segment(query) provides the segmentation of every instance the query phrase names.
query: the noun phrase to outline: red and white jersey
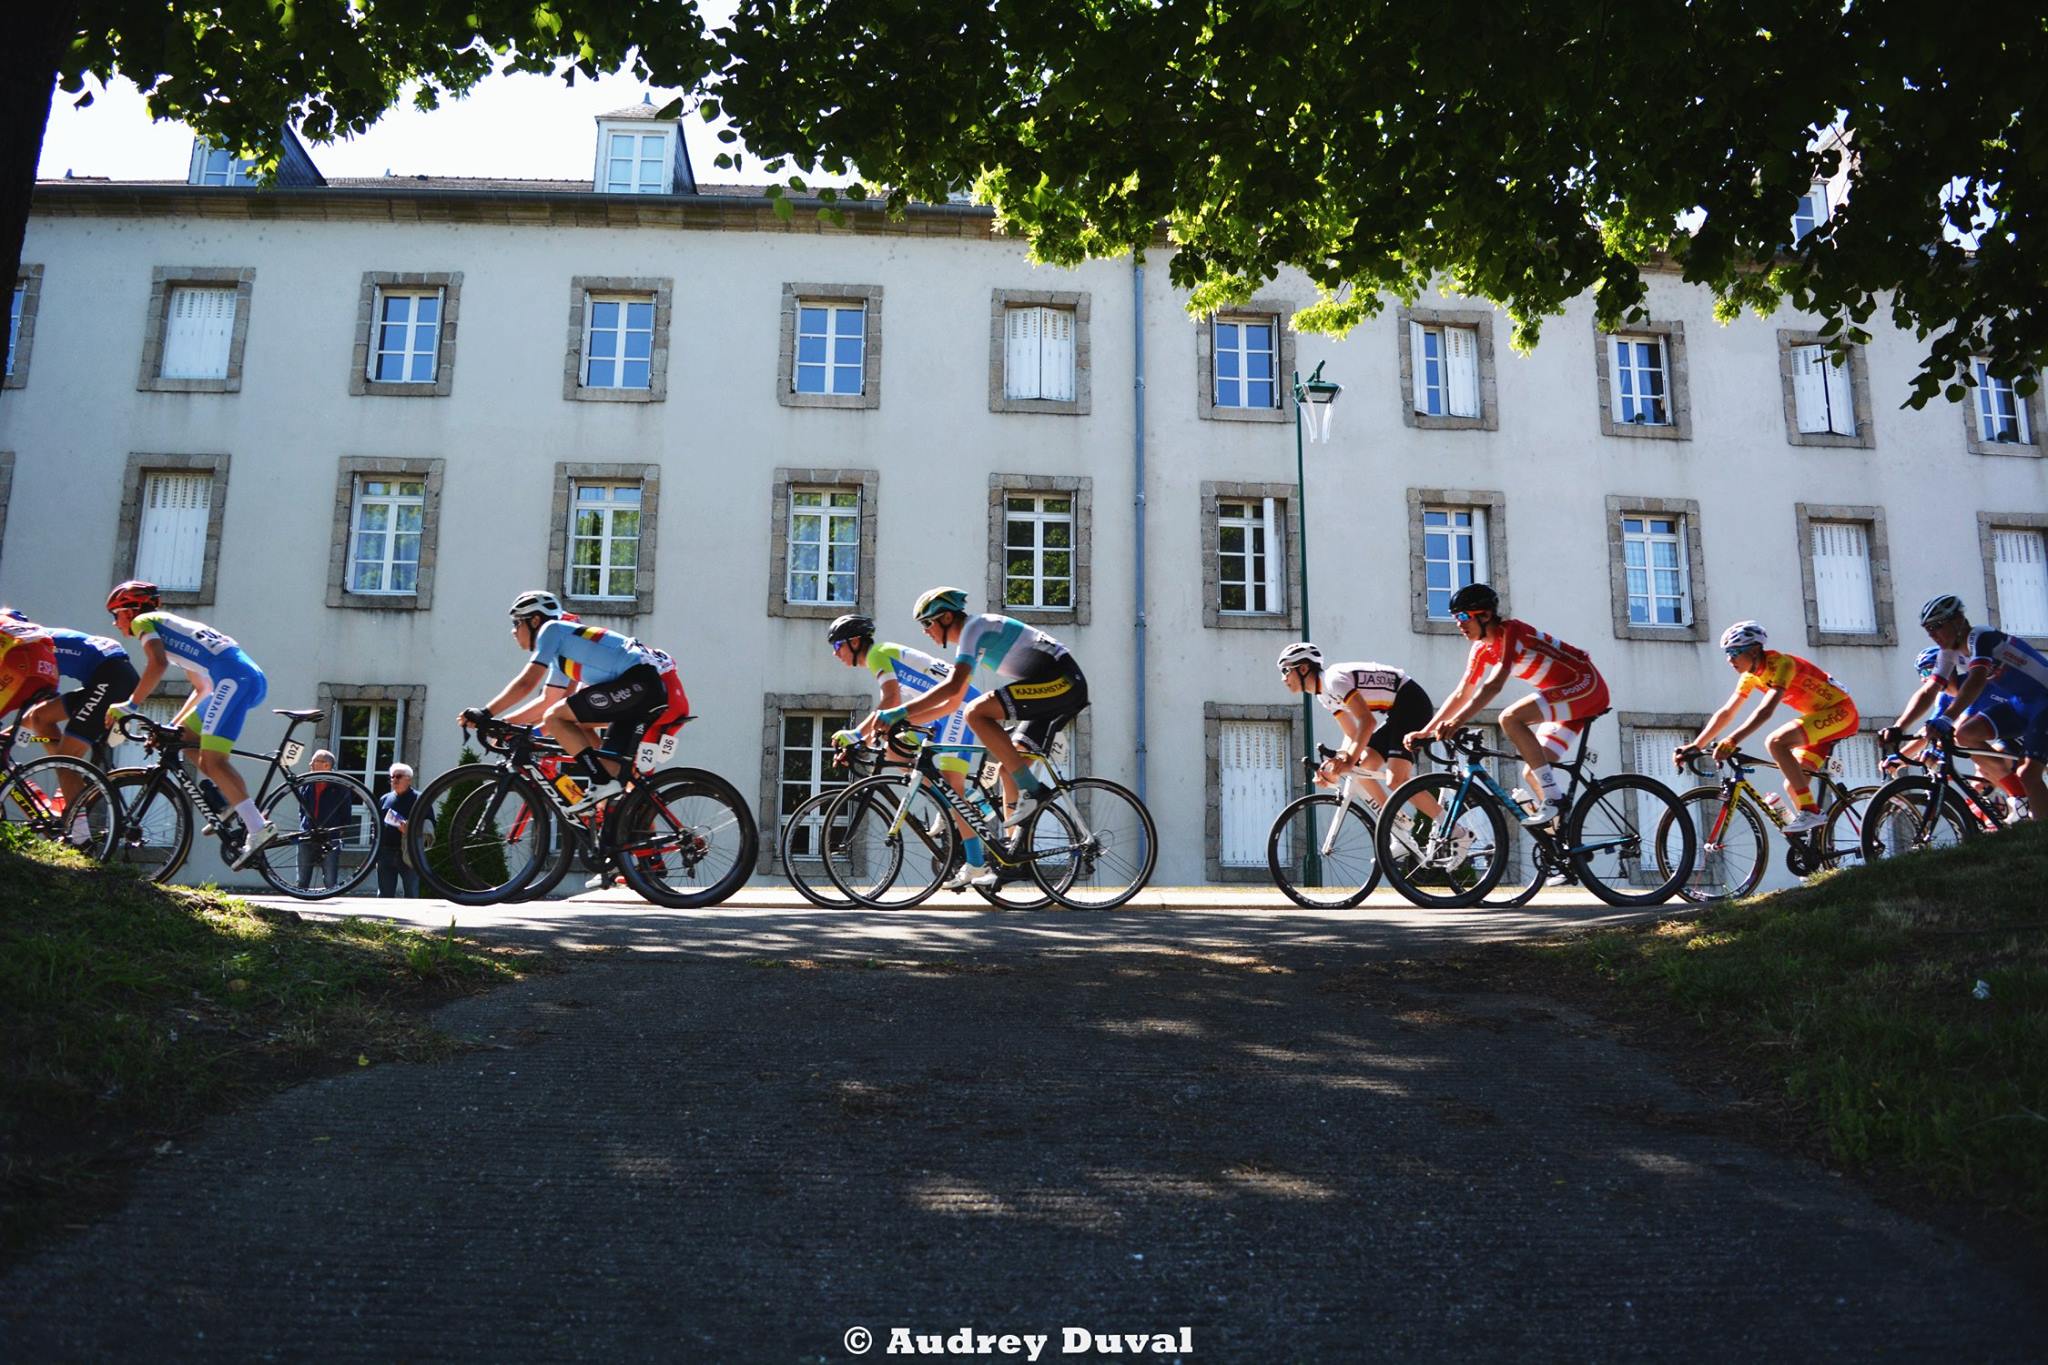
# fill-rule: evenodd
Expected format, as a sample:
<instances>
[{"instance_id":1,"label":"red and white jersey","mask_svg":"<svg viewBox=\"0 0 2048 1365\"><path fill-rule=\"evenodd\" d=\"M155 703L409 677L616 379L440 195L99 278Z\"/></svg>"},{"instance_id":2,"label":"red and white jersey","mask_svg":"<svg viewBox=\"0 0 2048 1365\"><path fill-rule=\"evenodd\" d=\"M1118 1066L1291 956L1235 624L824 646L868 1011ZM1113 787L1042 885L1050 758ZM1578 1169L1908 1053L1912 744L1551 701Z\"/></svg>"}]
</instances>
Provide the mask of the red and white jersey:
<instances>
[{"instance_id":1,"label":"red and white jersey","mask_svg":"<svg viewBox=\"0 0 2048 1365\"><path fill-rule=\"evenodd\" d=\"M1599 673L1585 651L1515 618L1499 621L1500 632L1472 644L1463 685L1472 686L1493 679L1503 667L1530 684L1540 693L1571 693L1599 682Z\"/></svg>"}]
</instances>

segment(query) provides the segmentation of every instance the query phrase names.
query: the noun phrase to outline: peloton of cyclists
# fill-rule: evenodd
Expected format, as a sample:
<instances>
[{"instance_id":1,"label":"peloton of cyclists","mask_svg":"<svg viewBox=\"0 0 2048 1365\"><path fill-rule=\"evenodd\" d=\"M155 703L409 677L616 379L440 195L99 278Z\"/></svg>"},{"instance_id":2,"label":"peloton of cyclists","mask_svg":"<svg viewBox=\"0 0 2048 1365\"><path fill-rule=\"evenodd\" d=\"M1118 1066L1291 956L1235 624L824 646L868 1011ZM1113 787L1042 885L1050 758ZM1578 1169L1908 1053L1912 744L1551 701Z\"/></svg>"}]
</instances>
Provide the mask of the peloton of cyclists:
<instances>
[{"instance_id":1,"label":"peloton of cyclists","mask_svg":"<svg viewBox=\"0 0 2048 1365\"><path fill-rule=\"evenodd\" d=\"M1981 750L1996 744L2017 761L2016 770L1996 777L1997 760L1976 762L2010 795L2026 799L2030 813L2048 809L2048 785L2044 785L2044 760L2048 760L2048 660L2027 642L1990 627L1972 627L1960 597L1944 593L1922 606L1919 621L1940 652L1926 680L1916 689L1893 724L1880 731L1880 741L1889 749L1943 691L1952 689L1952 702L1927 722L1928 730L1950 736L1962 747Z\"/></svg>"}]
</instances>

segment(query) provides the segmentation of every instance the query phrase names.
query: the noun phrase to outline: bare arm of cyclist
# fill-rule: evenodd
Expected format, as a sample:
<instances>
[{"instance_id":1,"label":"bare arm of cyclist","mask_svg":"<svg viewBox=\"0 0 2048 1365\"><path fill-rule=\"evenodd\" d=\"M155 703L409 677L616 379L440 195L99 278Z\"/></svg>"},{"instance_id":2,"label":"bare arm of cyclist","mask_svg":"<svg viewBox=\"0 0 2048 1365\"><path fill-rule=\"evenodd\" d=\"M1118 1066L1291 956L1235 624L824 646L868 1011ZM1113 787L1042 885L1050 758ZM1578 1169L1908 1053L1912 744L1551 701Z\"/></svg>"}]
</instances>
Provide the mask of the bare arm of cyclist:
<instances>
[{"instance_id":1,"label":"bare arm of cyclist","mask_svg":"<svg viewBox=\"0 0 2048 1365\"><path fill-rule=\"evenodd\" d=\"M1366 752L1368 742L1377 725L1377 718L1360 691L1354 691L1345 697L1335 715L1348 740L1335 757L1323 764L1317 777L1333 781L1346 772L1355 769Z\"/></svg>"},{"instance_id":2,"label":"bare arm of cyclist","mask_svg":"<svg viewBox=\"0 0 2048 1365\"><path fill-rule=\"evenodd\" d=\"M1675 756L1689 750L1704 750L1732 717L1740 705L1743 693L1739 686L1721 706L1706 721L1699 732L1691 742L1675 752Z\"/></svg>"},{"instance_id":3,"label":"bare arm of cyclist","mask_svg":"<svg viewBox=\"0 0 2048 1365\"><path fill-rule=\"evenodd\" d=\"M903 718L908 722L921 723L947 716L957 709L969 685L970 668L962 666L953 668L945 681L909 703Z\"/></svg>"},{"instance_id":4,"label":"bare arm of cyclist","mask_svg":"<svg viewBox=\"0 0 2048 1365\"><path fill-rule=\"evenodd\" d=\"M507 723L530 725L539 723L546 710L569 695L571 689L558 685L547 685L540 696L497 717Z\"/></svg>"},{"instance_id":5,"label":"bare arm of cyclist","mask_svg":"<svg viewBox=\"0 0 2048 1365\"><path fill-rule=\"evenodd\" d=\"M168 653L161 640L152 635L144 638L142 642L144 660L136 688L130 700L132 706L139 708L164 676L168 666Z\"/></svg>"},{"instance_id":6,"label":"bare arm of cyclist","mask_svg":"<svg viewBox=\"0 0 2048 1365\"><path fill-rule=\"evenodd\" d=\"M484 708L494 716L499 715L500 709L531 695L548 674L547 665L537 662L528 662L520 671ZM550 699L544 695L541 699L543 710ZM559 689L565 696L567 689Z\"/></svg>"},{"instance_id":7,"label":"bare arm of cyclist","mask_svg":"<svg viewBox=\"0 0 2048 1365\"><path fill-rule=\"evenodd\" d=\"M1772 689L1764 692L1757 705L1746 720L1715 746L1716 759L1722 759L1731 755L1739 748L1741 741L1758 731L1775 711L1784 695L1784 689Z\"/></svg>"}]
</instances>

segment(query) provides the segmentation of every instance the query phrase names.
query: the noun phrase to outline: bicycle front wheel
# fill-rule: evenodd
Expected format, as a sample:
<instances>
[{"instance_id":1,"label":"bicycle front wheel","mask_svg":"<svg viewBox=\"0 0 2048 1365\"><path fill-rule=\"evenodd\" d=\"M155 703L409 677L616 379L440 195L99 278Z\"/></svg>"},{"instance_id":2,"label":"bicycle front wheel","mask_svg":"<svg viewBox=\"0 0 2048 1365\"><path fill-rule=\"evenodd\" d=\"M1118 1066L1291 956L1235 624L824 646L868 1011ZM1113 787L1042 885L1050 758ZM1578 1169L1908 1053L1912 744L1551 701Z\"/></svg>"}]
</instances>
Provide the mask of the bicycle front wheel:
<instances>
[{"instance_id":1,"label":"bicycle front wheel","mask_svg":"<svg viewBox=\"0 0 2048 1365\"><path fill-rule=\"evenodd\" d=\"M845 787L825 816L826 826L844 833L824 848L825 869L831 882L854 903L874 909L906 909L921 903L937 890L951 868L958 843L951 810L930 782L912 774L880 774Z\"/></svg>"},{"instance_id":2,"label":"bicycle front wheel","mask_svg":"<svg viewBox=\"0 0 2048 1365\"><path fill-rule=\"evenodd\" d=\"M1879 789L1874 785L1845 790L1829 812L1822 855L1826 868L1843 868L1859 866L1863 863L1862 841L1870 801Z\"/></svg>"},{"instance_id":3,"label":"bicycle front wheel","mask_svg":"<svg viewBox=\"0 0 2048 1365\"><path fill-rule=\"evenodd\" d=\"M1698 844L1696 828L1681 799L1663 783L1645 775L1623 773L1597 781L1582 795L1569 819L1566 837L1570 862L1580 882L1605 903L1619 907L1649 906L1664 903L1683 886L1694 865Z\"/></svg>"},{"instance_id":4,"label":"bicycle front wheel","mask_svg":"<svg viewBox=\"0 0 2048 1365\"><path fill-rule=\"evenodd\" d=\"M1959 801L1943 786L1926 776L1902 776L1883 786L1871 797L1864 819L1862 851L1866 864L1920 849L1954 846L1975 835L1974 825Z\"/></svg>"},{"instance_id":5,"label":"bicycle front wheel","mask_svg":"<svg viewBox=\"0 0 2048 1365\"><path fill-rule=\"evenodd\" d=\"M607 843L624 878L634 891L651 902L671 908L704 908L725 901L752 875L759 853L759 832L745 800L731 784L709 771L676 767L658 772L640 783L623 808L608 813Z\"/></svg>"},{"instance_id":6,"label":"bicycle front wheel","mask_svg":"<svg viewBox=\"0 0 2048 1365\"><path fill-rule=\"evenodd\" d=\"M108 784L122 804L121 830L108 860L156 883L169 883L189 856L194 834L194 816L189 802L168 778L159 779L160 770L152 767L128 767L114 770L107 775Z\"/></svg>"},{"instance_id":7,"label":"bicycle front wheel","mask_svg":"<svg viewBox=\"0 0 2048 1365\"><path fill-rule=\"evenodd\" d=\"M1031 850L1031 874L1043 891L1070 909L1109 910L1125 904L1146 886L1157 862L1156 830L1148 811L1135 795L1115 782L1089 776L1069 783L1055 803L1073 828L1078 841L1062 850L1039 838L1037 829L1046 819L1046 808L1039 809L1023 827L1023 846Z\"/></svg>"},{"instance_id":8,"label":"bicycle front wheel","mask_svg":"<svg viewBox=\"0 0 2048 1365\"><path fill-rule=\"evenodd\" d=\"M523 775L496 764L479 763L460 766L436 777L421 793L405 835L408 851L426 886L438 896L462 905L484 905L512 899L546 869L552 849L553 810L538 785Z\"/></svg>"},{"instance_id":9,"label":"bicycle front wheel","mask_svg":"<svg viewBox=\"0 0 2048 1365\"><path fill-rule=\"evenodd\" d=\"M1420 774L1395 790L1382 810L1375 835L1379 865L1389 883L1409 902L1423 908L1462 908L1482 901L1504 876L1511 853L1506 820L1496 801L1462 772Z\"/></svg>"},{"instance_id":10,"label":"bicycle front wheel","mask_svg":"<svg viewBox=\"0 0 2048 1365\"><path fill-rule=\"evenodd\" d=\"M377 810L376 796L359 780L341 771L319 771L293 775L261 805L265 818L282 833L256 853L253 866L274 890L297 899L318 900L348 893L363 882L373 870L378 827L373 823L366 839L356 818L340 826L320 823L330 813L349 803L359 817ZM328 866L337 868L333 882L325 881Z\"/></svg>"},{"instance_id":11,"label":"bicycle front wheel","mask_svg":"<svg viewBox=\"0 0 2048 1365\"><path fill-rule=\"evenodd\" d=\"M780 859L791 886L811 904L828 909L850 908L855 902L833 885L825 867L825 849L835 841L844 842L844 826L827 820L828 811L842 789L834 787L812 796L798 806L785 821L779 844Z\"/></svg>"},{"instance_id":12,"label":"bicycle front wheel","mask_svg":"<svg viewBox=\"0 0 2048 1365\"><path fill-rule=\"evenodd\" d=\"M86 761L66 756L47 756L19 766L0 786L0 820L53 842L62 843L96 861L106 861L117 835L121 807L100 769Z\"/></svg>"},{"instance_id":13,"label":"bicycle front wheel","mask_svg":"<svg viewBox=\"0 0 2048 1365\"><path fill-rule=\"evenodd\" d=\"M1349 909L1363 902L1381 877L1372 819L1361 806L1331 793L1313 793L1297 799L1282 810L1268 835L1268 869L1279 889L1295 904L1312 909Z\"/></svg>"},{"instance_id":14,"label":"bicycle front wheel","mask_svg":"<svg viewBox=\"0 0 2048 1365\"><path fill-rule=\"evenodd\" d=\"M1658 871L1665 879L1677 877L1685 843L1680 820L1688 818L1698 840L1692 873L1679 883L1678 894L1693 904L1710 904L1747 896L1760 884L1768 862L1768 834L1759 815L1747 801L1724 800L1723 789L1717 785L1696 788L1681 795L1679 807L1666 808L1658 823L1655 848Z\"/></svg>"}]
</instances>

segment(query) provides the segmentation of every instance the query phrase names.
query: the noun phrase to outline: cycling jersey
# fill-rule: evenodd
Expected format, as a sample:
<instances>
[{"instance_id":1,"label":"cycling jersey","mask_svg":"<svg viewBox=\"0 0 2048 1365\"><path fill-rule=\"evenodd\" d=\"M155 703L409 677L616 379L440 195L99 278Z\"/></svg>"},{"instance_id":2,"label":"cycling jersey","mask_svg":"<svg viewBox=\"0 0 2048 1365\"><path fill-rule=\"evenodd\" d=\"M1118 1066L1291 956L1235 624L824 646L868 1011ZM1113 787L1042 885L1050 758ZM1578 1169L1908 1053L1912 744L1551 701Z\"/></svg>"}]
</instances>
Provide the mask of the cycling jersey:
<instances>
[{"instance_id":1,"label":"cycling jersey","mask_svg":"<svg viewBox=\"0 0 2048 1365\"><path fill-rule=\"evenodd\" d=\"M1410 681L1408 675L1399 667L1373 662L1353 662L1331 665L1323 670L1319 698L1324 707L1333 712L1342 710L1347 699L1356 692L1361 695L1370 710L1383 711L1391 708L1402 685Z\"/></svg>"},{"instance_id":2,"label":"cycling jersey","mask_svg":"<svg viewBox=\"0 0 2048 1365\"><path fill-rule=\"evenodd\" d=\"M1533 685L1537 692L1540 723L1532 728L1538 743L1559 758L1570 748L1572 736L1581 732L1610 705L1607 686L1586 652L1512 617L1498 622L1499 631L1473 643L1461 688L1490 683L1505 670Z\"/></svg>"},{"instance_id":3,"label":"cycling jersey","mask_svg":"<svg viewBox=\"0 0 2048 1365\"><path fill-rule=\"evenodd\" d=\"M1980 665L1989 668L1986 691L1995 689L2016 699L2048 698L2048 659L2023 640L1989 627L1974 627L1960 650L1943 649L1936 663L1934 673L1945 680L1958 682L1972 668Z\"/></svg>"},{"instance_id":4,"label":"cycling jersey","mask_svg":"<svg viewBox=\"0 0 2048 1365\"><path fill-rule=\"evenodd\" d=\"M98 744L108 737L108 710L113 705L127 701L135 691L140 679L124 647L117 640L66 629L51 629L59 675L80 684L61 698L69 719L64 733L88 744Z\"/></svg>"},{"instance_id":5,"label":"cycling jersey","mask_svg":"<svg viewBox=\"0 0 2048 1365\"><path fill-rule=\"evenodd\" d=\"M53 642L45 629L28 622L0 616L0 717L27 705L56 687L59 677Z\"/></svg>"},{"instance_id":6,"label":"cycling jersey","mask_svg":"<svg viewBox=\"0 0 2048 1365\"><path fill-rule=\"evenodd\" d=\"M60 675L78 682L88 681L106 664L113 661L130 662L125 647L117 640L73 630L52 628L49 632L54 644Z\"/></svg>"},{"instance_id":7,"label":"cycling jersey","mask_svg":"<svg viewBox=\"0 0 2048 1365\"><path fill-rule=\"evenodd\" d=\"M1054 676L1069 656L1066 647L1051 636L1023 622L1000 614L984 614L971 617L963 628L956 650L955 664L983 669L994 677L1014 681L1033 681Z\"/></svg>"},{"instance_id":8,"label":"cycling jersey","mask_svg":"<svg viewBox=\"0 0 2048 1365\"><path fill-rule=\"evenodd\" d=\"M226 678L263 675L254 660L230 637L202 623L159 610L137 615L131 619L130 630L138 639L153 634L161 641L170 659L193 678L216 684Z\"/></svg>"},{"instance_id":9,"label":"cycling jersey","mask_svg":"<svg viewBox=\"0 0 2048 1365\"><path fill-rule=\"evenodd\" d=\"M889 642L874 642L869 646L865 664L875 675L878 687L890 681L896 682L906 698L921 696L936 688L950 676L952 665L916 648ZM960 707L939 722L934 742L948 746L977 744L966 721L964 708L982 694L970 685L963 695ZM939 757L941 768L963 772L968 765L962 750L952 749Z\"/></svg>"},{"instance_id":10,"label":"cycling jersey","mask_svg":"<svg viewBox=\"0 0 2048 1365\"><path fill-rule=\"evenodd\" d=\"M549 669L545 685L563 687L590 686L613 681L634 666L651 663L648 651L634 638L600 627L555 620L545 623L537 633L529 662L543 664Z\"/></svg>"},{"instance_id":11,"label":"cycling jersey","mask_svg":"<svg viewBox=\"0 0 2048 1365\"><path fill-rule=\"evenodd\" d=\"M1760 691L1781 691L1783 703L1801 714L1832 710L1850 702L1849 695L1841 683L1816 665L1801 657L1777 651L1764 650L1762 668L1741 673L1737 687L1738 697Z\"/></svg>"}]
</instances>

